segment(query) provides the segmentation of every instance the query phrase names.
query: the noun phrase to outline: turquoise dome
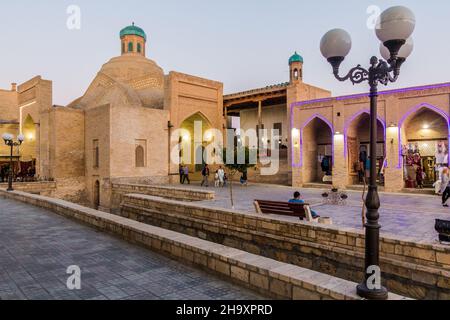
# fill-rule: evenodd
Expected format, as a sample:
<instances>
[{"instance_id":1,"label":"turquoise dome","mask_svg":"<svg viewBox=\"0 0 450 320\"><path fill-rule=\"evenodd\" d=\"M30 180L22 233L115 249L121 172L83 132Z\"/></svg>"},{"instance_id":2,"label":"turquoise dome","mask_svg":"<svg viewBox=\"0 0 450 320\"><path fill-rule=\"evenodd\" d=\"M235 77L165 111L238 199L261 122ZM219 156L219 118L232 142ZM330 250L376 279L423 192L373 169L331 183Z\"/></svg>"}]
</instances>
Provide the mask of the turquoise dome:
<instances>
[{"instance_id":1,"label":"turquoise dome","mask_svg":"<svg viewBox=\"0 0 450 320\"><path fill-rule=\"evenodd\" d=\"M121 38L127 35L136 35L141 37L147 40L147 38L146 34L143 29L136 26L135 27L134 23L130 26L128 26L121 30L120 33L120 38Z\"/></svg>"},{"instance_id":2,"label":"turquoise dome","mask_svg":"<svg viewBox=\"0 0 450 320\"><path fill-rule=\"evenodd\" d=\"M295 51L294 55L291 56L289 60L289 64L291 64L295 62L298 62L303 63L304 61L302 56L301 56L296 52Z\"/></svg>"}]
</instances>

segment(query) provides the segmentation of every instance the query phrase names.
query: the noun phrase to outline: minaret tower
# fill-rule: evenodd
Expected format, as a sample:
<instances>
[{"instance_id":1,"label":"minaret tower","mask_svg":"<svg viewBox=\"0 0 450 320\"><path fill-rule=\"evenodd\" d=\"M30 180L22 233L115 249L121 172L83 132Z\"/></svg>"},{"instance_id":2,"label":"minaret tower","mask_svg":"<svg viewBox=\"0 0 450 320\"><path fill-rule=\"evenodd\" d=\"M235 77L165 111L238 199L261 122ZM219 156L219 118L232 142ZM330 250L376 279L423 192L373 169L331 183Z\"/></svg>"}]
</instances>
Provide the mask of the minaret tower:
<instances>
[{"instance_id":1,"label":"minaret tower","mask_svg":"<svg viewBox=\"0 0 450 320\"><path fill-rule=\"evenodd\" d=\"M139 28L140 27L135 26L134 21L131 26L126 27L120 31L121 49L122 55L127 55L131 54L136 55L141 55L145 57L145 49L147 37L143 29Z\"/></svg>"},{"instance_id":2,"label":"minaret tower","mask_svg":"<svg viewBox=\"0 0 450 320\"><path fill-rule=\"evenodd\" d=\"M301 56L296 52L291 56L289 60L290 74L290 83L293 84L297 84L303 82L303 57Z\"/></svg>"}]
</instances>

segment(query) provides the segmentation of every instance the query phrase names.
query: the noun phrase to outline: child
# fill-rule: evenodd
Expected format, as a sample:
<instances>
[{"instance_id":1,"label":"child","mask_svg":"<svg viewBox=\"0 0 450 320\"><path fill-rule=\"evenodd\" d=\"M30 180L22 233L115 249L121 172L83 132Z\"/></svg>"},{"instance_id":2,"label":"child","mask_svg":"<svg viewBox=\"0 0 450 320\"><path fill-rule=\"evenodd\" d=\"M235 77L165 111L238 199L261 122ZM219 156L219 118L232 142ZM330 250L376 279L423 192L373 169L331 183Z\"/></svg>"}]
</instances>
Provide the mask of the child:
<instances>
[{"instance_id":1,"label":"child","mask_svg":"<svg viewBox=\"0 0 450 320\"><path fill-rule=\"evenodd\" d=\"M424 172L423 171L421 166L418 166L416 173L416 178L417 184L419 189L423 189Z\"/></svg>"}]
</instances>

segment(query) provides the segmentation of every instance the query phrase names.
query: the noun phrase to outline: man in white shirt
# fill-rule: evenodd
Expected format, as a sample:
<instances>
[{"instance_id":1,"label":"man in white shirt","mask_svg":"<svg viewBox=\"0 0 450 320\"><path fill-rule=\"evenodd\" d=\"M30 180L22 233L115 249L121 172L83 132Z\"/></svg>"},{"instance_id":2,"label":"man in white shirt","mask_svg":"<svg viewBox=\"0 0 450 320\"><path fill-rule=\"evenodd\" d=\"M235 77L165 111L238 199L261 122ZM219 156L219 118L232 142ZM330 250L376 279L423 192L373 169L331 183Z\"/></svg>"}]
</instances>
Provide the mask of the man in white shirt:
<instances>
[{"instance_id":1,"label":"man in white shirt","mask_svg":"<svg viewBox=\"0 0 450 320\"><path fill-rule=\"evenodd\" d=\"M220 187L223 187L224 185L224 181L225 173L222 167L223 166L220 166L217 173L218 173L219 183Z\"/></svg>"}]
</instances>

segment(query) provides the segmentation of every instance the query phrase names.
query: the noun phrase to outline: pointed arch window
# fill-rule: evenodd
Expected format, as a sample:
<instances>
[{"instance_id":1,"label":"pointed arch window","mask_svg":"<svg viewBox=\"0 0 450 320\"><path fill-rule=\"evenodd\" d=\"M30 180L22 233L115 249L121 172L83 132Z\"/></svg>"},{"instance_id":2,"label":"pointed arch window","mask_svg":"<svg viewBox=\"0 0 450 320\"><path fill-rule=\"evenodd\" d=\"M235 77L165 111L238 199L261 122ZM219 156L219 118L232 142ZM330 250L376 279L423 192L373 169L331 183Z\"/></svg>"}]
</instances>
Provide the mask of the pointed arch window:
<instances>
[{"instance_id":1,"label":"pointed arch window","mask_svg":"<svg viewBox=\"0 0 450 320\"><path fill-rule=\"evenodd\" d=\"M142 168L146 167L146 141L144 140L138 140L136 141L135 154L135 167L138 168Z\"/></svg>"},{"instance_id":2,"label":"pointed arch window","mask_svg":"<svg viewBox=\"0 0 450 320\"><path fill-rule=\"evenodd\" d=\"M137 52L140 53L141 53L142 49L142 47L140 43L138 43L137 46Z\"/></svg>"},{"instance_id":3,"label":"pointed arch window","mask_svg":"<svg viewBox=\"0 0 450 320\"><path fill-rule=\"evenodd\" d=\"M134 46L132 42L129 42L128 45L128 52L133 52L134 50Z\"/></svg>"}]
</instances>

